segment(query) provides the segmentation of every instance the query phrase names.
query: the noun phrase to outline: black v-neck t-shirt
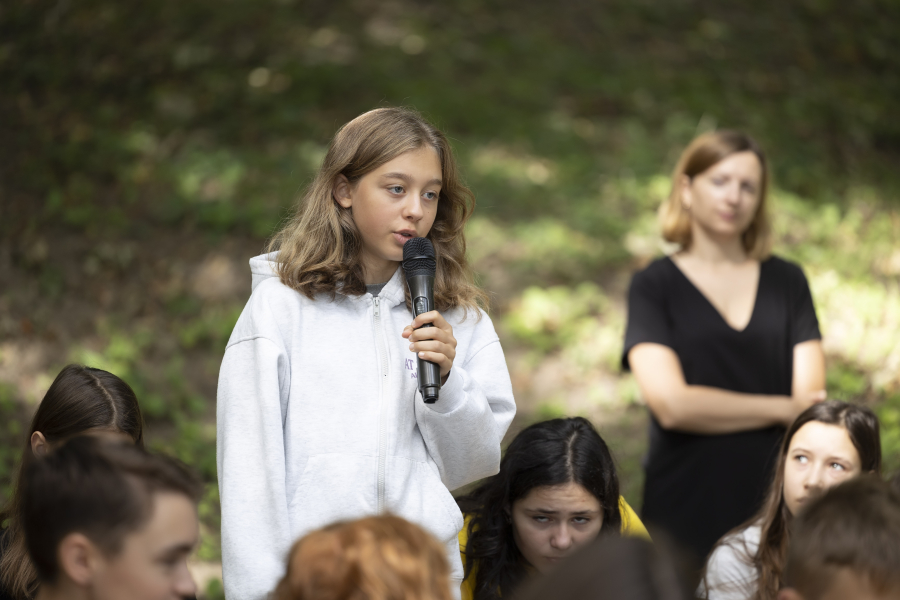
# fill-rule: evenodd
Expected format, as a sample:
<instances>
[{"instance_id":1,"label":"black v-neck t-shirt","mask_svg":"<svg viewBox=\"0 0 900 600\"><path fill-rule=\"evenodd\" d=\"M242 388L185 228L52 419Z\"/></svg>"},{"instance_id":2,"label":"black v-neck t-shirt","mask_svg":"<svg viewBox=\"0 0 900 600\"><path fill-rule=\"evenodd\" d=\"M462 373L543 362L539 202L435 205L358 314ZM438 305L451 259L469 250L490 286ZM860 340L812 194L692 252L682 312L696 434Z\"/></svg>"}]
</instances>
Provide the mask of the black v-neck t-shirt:
<instances>
[{"instance_id":1,"label":"black v-neck t-shirt","mask_svg":"<svg viewBox=\"0 0 900 600\"><path fill-rule=\"evenodd\" d=\"M687 385L701 385L750 394L791 395L794 345L821 337L808 283L800 267L774 256L761 263L756 299L749 323L741 332L734 329L668 256L655 261L633 277L628 298L628 320L621 366L628 370L628 352L637 344L648 342L666 345L678 355ZM775 427L716 435L703 435L663 429L651 412L649 450L645 462L645 483L642 518L649 525L663 529L702 560L722 535L751 517L759 508L771 480L784 428Z\"/></svg>"}]
</instances>

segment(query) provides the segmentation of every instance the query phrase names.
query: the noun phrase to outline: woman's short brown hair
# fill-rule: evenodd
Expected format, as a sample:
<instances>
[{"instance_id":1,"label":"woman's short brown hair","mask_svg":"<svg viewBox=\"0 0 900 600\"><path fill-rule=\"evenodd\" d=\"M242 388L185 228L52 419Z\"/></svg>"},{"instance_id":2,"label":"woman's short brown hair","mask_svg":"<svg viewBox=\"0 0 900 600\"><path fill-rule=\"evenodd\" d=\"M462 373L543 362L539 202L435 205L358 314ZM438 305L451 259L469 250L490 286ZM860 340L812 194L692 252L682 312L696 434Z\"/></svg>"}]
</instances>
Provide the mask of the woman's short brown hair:
<instances>
[{"instance_id":1,"label":"woman's short brown hair","mask_svg":"<svg viewBox=\"0 0 900 600\"><path fill-rule=\"evenodd\" d=\"M276 588L275 598L281 600L451 600L449 571L444 547L420 527L396 516L383 515L329 525L305 536L295 543L289 555L286 574Z\"/></svg>"},{"instance_id":2,"label":"woman's short brown hair","mask_svg":"<svg viewBox=\"0 0 900 600\"><path fill-rule=\"evenodd\" d=\"M750 257L762 260L768 256L771 244L769 220L766 205L769 177L767 161L761 148L754 139L743 133L735 131L724 130L702 134L694 139L682 153L672 175L672 186L670 194L660 207L659 213L663 236L666 241L679 244L683 250L689 248L692 242L691 219L690 213L683 205L681 190L683 177L693 178L732 154L748 151L753 152L759 160L761 168L760 197L755 216L746 230L742 234L743 247Z\"/></svg>"}]
</instances>

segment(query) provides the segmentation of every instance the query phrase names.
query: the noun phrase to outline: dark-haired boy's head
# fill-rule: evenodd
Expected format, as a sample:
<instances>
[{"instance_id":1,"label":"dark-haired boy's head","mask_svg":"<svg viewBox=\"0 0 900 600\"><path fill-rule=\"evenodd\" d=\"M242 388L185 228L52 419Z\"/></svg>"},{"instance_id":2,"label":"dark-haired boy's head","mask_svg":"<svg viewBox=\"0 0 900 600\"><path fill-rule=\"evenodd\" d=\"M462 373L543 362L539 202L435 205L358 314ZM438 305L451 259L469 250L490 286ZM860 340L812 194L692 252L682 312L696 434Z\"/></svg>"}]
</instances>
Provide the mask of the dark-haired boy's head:
<instances>
[{"instance_id":1,"label":"dark-haired boy's head","mask_svg":"<svg viewBox=\"0 0 900 600\"><path fill-rule=\"evenodd\" d=\"M794 522L785 575L786 588L779 593L779 600L828 600L852 597L856 600L877 600L900 597L900 495L875 476L862 476L832 488L809 505Z\"/></svg>"},{"instance_id":2,"label":"dark-haired boy's head","mask_svg":"<svg viewBox=\"0 0 900 600\"><path fill-rule=\"evenodd\" d=\"M28 464L22 477L23 507L22 522L29 554L37 570L42 590L60 597L85 597L100 600L119 598L158 600L192 595L196 591L185 561L197 542L198 532L196 505L200 492L200 484L180 463L168 458L151 454L129 442L96 436L83 436L72 439L45 457Z\"/></svg>"}]
</instances>

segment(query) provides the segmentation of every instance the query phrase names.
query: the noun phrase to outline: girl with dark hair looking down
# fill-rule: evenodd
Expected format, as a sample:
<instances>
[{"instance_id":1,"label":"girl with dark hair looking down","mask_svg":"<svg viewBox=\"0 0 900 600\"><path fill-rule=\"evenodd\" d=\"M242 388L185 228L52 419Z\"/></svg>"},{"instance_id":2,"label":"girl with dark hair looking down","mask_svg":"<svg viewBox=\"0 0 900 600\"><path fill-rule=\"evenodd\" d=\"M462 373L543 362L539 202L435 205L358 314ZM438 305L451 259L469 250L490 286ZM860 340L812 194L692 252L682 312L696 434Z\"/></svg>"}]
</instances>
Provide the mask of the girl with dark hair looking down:
<instances>
[{"instance_id":1,"label":"girl with dark hair looking down","mask_svg":"<svg viewBox=\"0 0 900 600\"><path fill-rule=\"evenodd\" d=\"M642 517L649 527L664 530L700 561L723 534L749 518L759 508L768 485L784 429L805 409L825 398L825 367L818 323L808 283L799 266L769 254L770 230L766 207L769 172L764 153L754 140L740 132L720 131L699 136L684 151L672 176L672 192L660 209L663 238L679 246L678 252L653 262L632 278L628 299L628 321L622 358L623 367L633 372L651 416Z\"/></svg>"},{"instance_id":2,"label":"girl with dark hair looking down","mask_svg":"<svg viewBox=\"0 0 900 600\"><path fill-rule=\"evenodd\" d=\"M545 572L576 549L605 534L649 537L639 518L619 494L619 483L614 462L607 446L589 421L580 416L537 423L521 431L510 444L501 462L499 474L487 479L473 492L456 500L466 517L466 524L459 536L465 571L461 600L492 600L509 596L529 574Z\"/></svg>"}]
</instances>

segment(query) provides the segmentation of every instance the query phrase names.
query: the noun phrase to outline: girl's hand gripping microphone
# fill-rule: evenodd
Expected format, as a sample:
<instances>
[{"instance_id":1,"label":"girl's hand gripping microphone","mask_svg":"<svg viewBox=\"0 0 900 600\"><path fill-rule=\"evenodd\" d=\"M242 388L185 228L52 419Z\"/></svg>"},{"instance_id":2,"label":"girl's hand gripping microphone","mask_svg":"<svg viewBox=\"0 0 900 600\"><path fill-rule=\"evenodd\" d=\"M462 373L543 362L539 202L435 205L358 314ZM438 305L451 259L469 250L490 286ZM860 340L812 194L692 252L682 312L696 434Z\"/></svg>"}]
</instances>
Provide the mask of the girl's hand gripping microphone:
<instances>
[{"instance_id":1,"label":"girl's hand gripping microphone","mask_svg":"<svg viewBox=\"0 0 900 600\"><path fill-rule=\"evenodd\" d=\"M430 311L434 310L434 281L436 269L436 261L434 249L430 239L418 237L406 241L403 246L403 259L402 264L409 291L414 317ZM441 383L439 366L435 363L418 358L418 388L425 403L435 403L438 399ZM422 327L434 327L429 323Z\"/></svg>"}]
</instances>

